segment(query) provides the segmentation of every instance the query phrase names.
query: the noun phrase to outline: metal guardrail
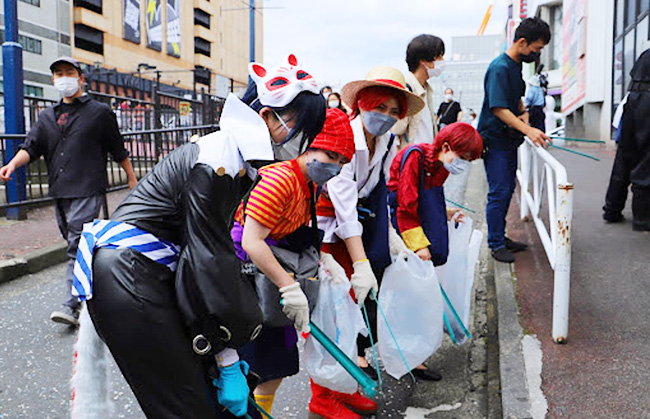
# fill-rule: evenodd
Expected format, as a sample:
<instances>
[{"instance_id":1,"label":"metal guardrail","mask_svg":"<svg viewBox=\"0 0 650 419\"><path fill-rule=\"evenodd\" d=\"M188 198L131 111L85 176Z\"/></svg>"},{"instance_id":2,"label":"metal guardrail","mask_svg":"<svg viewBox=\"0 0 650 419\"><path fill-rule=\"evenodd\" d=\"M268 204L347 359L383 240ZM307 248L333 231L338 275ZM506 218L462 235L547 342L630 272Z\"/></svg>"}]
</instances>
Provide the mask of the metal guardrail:
<instances>
[{"instance_id":1,"label":"metal guardrail","mask_svg":"<svg viewBox=\"0 0 650 419\"><path fill-rule=\"evenodd\" d=\"M553 317L552 336L556 343L565 343L568 335L571 256L571 244L574 186L568 179L566 168L542 147L537 147L527 138L519 150L519 165L517 176L521 190L521 219L532 219L536 227L551 267L554 271Z\"/></svg>"}]
</instances>

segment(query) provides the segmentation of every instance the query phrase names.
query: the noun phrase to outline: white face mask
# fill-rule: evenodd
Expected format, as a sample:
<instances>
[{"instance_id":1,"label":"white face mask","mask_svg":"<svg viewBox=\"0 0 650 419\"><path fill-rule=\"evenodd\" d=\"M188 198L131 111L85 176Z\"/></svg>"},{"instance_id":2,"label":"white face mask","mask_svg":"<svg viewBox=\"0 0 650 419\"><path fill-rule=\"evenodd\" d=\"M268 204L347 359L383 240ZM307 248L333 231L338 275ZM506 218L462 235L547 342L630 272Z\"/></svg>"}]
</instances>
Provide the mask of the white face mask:
<instances>
[{"instance_id":1,"label":"white face mask","mask_svg":"<svg viewBox=\"0 0 650 419\"><path fill-rule=\"evenodd\" d=\"M448 101L452 101L453 99L453 95L451 94L446 94L445 96L445 100Z\"/></svg>"},{"instance_id":2,"label":"white face mask","mask_svg":"<svg viewBox=\"0 0 650 419\"><path fill-rule=\"evenodd\" d=\"M79 88L79 78L75 77L61 77L60 78L56 78L53 82L56 89L60 92L63 97L72 97L78 92Z\"/></svg>"},{"instance_id":3,"label":"white face mask","mask_svg":"<svg viewBox=\"0 0 650 419\"><path fill-rule=\"evenodd\" d=\"M427 71L429 78L435 77L439 77L444 71L445 67L446 66L445 61L441 60L442 61L434 61L434 67L432 68L428 68L427 66Z\"/></svg>"},{"instance_id":4,"label":"white face mask","mask_svg":"<svg viewBox=\"0 0 650 419\"><path fill-rule=\"evenodd\" d=\"M340 101L338 100L331 100L328 105L330 109L331 108L338 108L340 104Z\"/></svg>"}]
</instances>

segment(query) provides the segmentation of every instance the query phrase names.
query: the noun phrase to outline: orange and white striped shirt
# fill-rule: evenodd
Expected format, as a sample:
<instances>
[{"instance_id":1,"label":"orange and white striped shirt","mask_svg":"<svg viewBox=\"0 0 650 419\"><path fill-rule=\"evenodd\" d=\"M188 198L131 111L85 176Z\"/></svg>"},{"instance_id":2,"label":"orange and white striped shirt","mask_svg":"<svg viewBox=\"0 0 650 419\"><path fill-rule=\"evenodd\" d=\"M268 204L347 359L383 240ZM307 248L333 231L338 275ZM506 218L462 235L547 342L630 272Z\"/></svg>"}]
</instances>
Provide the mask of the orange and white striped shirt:
<instances>
[{"instance_id":1,"label":"orange and white striped shirt","mask_svg":"<svg viewBox=\"0 0 650 419\"><path fill-rule=\"evenodd\" d=\"M239 206L235 219L243 226L245 216L249 216L271 230L269 236L274 239L280 240L295 231L302 226L308 224L311 218L310 205L310 191L306 180L296 160L292 160L274 164L261 168L258 172L262 179L255 186L251 192L244 213L243 202Z\"/></svg>"}]
</instances>

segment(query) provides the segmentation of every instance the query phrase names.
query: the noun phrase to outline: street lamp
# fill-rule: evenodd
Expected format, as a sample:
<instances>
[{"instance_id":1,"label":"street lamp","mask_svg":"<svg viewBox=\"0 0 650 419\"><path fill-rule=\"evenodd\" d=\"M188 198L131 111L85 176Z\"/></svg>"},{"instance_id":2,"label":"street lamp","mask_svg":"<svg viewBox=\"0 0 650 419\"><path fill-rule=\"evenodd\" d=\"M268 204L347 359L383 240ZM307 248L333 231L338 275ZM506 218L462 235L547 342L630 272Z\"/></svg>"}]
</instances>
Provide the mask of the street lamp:
<instances>
[{"instance_id":1,"label":"street lamp","mask_svg":"<svg viewBox=\"0 0 650 419\"><path fill-rule=\"evenodd\" d=\"M146 63L139 63L137 69L139 81L139 92L140 99L143 99L142 78L142 70L152 70L158 68L155 66L153 66Z\"/></svg>"}]
</instances>

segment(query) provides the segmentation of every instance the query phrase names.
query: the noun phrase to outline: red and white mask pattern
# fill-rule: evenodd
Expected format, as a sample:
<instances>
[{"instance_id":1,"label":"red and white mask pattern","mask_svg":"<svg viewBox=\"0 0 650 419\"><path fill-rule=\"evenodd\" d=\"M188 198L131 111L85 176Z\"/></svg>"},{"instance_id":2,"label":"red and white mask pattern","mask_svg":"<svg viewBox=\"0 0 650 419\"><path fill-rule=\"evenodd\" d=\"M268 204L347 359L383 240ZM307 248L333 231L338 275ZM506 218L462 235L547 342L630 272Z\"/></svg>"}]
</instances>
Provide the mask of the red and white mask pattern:
<instances>
[{"instance_id":1,"label":"red and white mask pattern","mask_svg":"<svg viewBox=\"0 0 650 419\"><path fill-rule=\"evenodd\" d=\"M272 68L267 69L262 64L254 63L249 63L249 73L251 77L256 84L259 102L263 105L277 108L286 106L293 101L298 94L304 91L319 94L318 85L311 75L300 67L295 56L292 53L287 60L287 64Z\"/></svg>"}]
</instances>

